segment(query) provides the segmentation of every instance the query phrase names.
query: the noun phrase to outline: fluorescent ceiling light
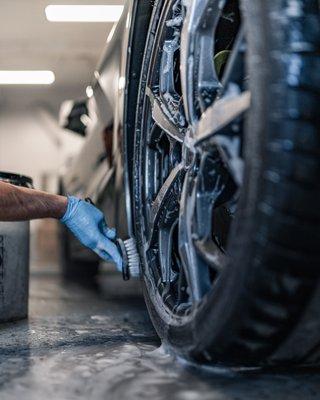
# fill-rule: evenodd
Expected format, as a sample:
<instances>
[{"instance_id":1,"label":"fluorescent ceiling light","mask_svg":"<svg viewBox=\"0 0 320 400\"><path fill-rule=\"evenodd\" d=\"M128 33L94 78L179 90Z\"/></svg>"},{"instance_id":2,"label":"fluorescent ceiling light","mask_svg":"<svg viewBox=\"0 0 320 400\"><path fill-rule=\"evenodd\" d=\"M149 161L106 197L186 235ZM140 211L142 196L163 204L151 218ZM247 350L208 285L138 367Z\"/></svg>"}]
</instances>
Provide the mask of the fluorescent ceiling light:
<instances>
[{"instance_id":1,"label":"fluorescent ceiling light","mask_svg":"<svg viewBox=\"0 0 320 400\"><path fill-rule=\"evenodd\" d=\"M0 85L21 85L25 84L36 85L48 85L52 84L55 80L55 74L51 71L22 71L0 70Z\"/></svg>"},{"instance_id":2,"label":"fluorescent ceiling light","mask_svg":"<svg viewBox=\"0 0 320 400\"><path fill-rule=\"evenodd\" d=\"M115 22L119 20L123 10L123 6L119 5L49 5L45 8L45 12L47 20L53 22Z\"/></svg>"}]
</instances>

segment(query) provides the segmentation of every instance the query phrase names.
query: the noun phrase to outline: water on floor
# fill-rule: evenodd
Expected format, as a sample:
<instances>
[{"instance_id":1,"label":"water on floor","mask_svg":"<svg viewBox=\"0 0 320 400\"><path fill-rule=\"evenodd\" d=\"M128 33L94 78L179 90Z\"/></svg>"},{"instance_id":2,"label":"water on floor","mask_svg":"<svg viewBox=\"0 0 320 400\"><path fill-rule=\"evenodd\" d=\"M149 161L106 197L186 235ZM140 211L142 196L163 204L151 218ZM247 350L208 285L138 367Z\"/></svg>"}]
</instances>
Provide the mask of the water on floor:
<instances>
[{"instance_id":1,"label":"water on floor","mask_svg":"<svg viewBox=\"0 0 320 400\"><path fill-rule=\"evenodd\" d=\"M237 373L216 368L209 371L194 369L177 360L163 350L149 320L141 294L139 282L124 283L118 275L110 273L101 275L98 287L85 287L74 284L62 284L57 271L53 269L46 272L36 269L32 272L30 302L30 317L28 321L5 325L0 328L0 398L6 400L25 399L23 400L100 399L116 400L129 399L225 400L234 399L241 400L280 399L320 399L320 383L319 374L310 372L285 374Z\"/></svg>"}]
</instances>

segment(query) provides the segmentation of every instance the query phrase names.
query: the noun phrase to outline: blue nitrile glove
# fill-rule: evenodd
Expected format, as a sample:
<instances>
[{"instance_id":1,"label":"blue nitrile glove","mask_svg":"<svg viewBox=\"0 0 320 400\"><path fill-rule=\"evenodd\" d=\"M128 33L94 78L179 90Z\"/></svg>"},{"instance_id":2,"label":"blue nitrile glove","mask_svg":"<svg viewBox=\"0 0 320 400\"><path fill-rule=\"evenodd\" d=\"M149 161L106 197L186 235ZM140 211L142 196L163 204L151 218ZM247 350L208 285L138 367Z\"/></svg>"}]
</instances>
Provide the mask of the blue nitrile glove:
<instances>
[{"instance_id":1,"label":"blue nitrile glove","mask_svg":"<svg viewBox=\"0 0 320 400\"><path fill-rule=\"evenodd\" d=\"M83 245L91 249L103 259L106 261L112 261L116 264L119 271L122 269L122 258L115 243L113 242L116 237L116 231L107 226L103 213L93 205L87 202L72 196L68 196L68 202L67 209L64 215L60 220L75 236Z\"/></svg>"}]
</instances>

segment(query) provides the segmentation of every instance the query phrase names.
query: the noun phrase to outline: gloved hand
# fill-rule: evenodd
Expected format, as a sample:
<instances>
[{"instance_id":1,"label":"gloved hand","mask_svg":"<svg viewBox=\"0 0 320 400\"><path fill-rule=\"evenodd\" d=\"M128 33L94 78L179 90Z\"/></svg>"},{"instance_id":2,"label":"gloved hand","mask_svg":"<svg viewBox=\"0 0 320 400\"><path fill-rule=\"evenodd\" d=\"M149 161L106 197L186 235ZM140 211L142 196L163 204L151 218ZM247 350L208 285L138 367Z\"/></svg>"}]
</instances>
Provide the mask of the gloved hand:
<instances>
[{"instance_id":1,"label":"gloved hand","mask_svg":"<svg viewBox=\"0 0 320 400\"><path fill-rule=\"evenodd\" d=\"M93 205L87 202L72 196L68 196L68 202L67 209L64 215L60 220L75 236L83 245L91 249L103 259L107 261L112 261L116 264L119 271L122 269L122 258L115 243L112 241L116 238L116 233L114 229L110 229L107 225L103 213Z\"/></svg>"}]
</instances>

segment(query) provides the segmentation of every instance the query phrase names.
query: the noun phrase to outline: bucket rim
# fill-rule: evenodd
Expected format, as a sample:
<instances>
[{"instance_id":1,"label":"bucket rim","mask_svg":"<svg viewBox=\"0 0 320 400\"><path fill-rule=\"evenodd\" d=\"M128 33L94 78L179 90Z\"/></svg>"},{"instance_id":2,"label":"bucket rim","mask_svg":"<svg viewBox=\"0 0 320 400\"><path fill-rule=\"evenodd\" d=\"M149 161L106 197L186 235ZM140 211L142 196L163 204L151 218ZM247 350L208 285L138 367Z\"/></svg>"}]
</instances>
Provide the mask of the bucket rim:
<instances>
[{"instance_id":1,"label":"bucket rim","mask_svg":"<svg viewBox=\"0 0 320 400\"><path fill-rule=\"evenodd\" d=\"M0 171L0 180L6 179L5 180L19 181L22 183L28 183L32 185L33 183L33 181L31 177L20 174L9 172Z\"/></svg>"}]
</instances>

